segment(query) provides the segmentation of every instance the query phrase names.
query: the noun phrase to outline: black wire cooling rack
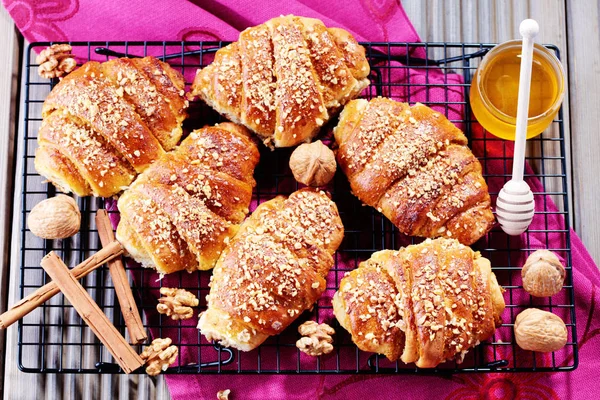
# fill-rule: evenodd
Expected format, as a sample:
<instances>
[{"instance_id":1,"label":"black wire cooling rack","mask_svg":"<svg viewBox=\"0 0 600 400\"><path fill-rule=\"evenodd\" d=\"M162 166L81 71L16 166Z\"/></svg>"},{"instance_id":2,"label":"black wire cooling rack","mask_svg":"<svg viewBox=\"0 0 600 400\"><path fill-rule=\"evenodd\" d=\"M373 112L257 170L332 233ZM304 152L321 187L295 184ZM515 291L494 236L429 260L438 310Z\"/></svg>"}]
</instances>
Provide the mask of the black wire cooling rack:
<instances>
[{"instance_id":1,"label":"black wire cooling rack","mask_svg":"<svg viewBox=\"0 0 600 400\"><path fill-rule=\"evenodd\" d=\"M508 237L497 227L472 247L490 259L500 283L506 290L507 309L504 314L504 322L492 339L471 350L462 364L448 362L433 370L422 370L358 350L351 342L349 336L331 316L331 298L342 276L376 251L386 248L394 249L418 241L401 234L375 210L364 206L351 195L345 177L338 172L331 189L345 226L345 238L337 254L327 290L312 311L304 314L281 335L271 338L257 350L247 353L230 350L206 341L195 328L197 319L176 322L155 313L156 298L148 294L155 288L158 276L152 271L129 265L133 289L146 326L154 337L170 337L180 350L178 360L164 373L255 373L442 373L502 371L563 371L575 369L578 362L572 277L564 135L562 108L551 127L542 135L530 140L528 162L534 169L527 176L540 179L544 189L535 193L544 206L535 216L542 229L530 230L520 238ZM416 93L420 93L418 100L448 115L464 130L475 153L481 161L494 204L497 192L492 191L509 179L512 161L507 155L509 144L487 133L472 119L468 99L470 79L480 60L493 45L453 43L364 43L371 66L371 86L362 94L366 98L382 95L414 104ZM54 82L38 77L34 50L40 50L51 43L34 43L28 49L25 74L23 152L21 224L20 295L25 296L47 282L48 278L38 263L45 254L53 249L72 267L100 248L94 223L94 211L105 206L103 198L77 198L82 214L82 230L74 238L60 241L42 240L31 234L26 226L26 218L34 204L55 194L54 188L35 172L33 164L42 105ZM121 372L110 355L60 293L18 323L18 367L25 372L106 373ZM153 55L164 59L185 75L188 88L196 70L210 62L215 51L227 43L217 42L72 42L79 64L89 60L105 61L112 57ZM519 350L514 340L512 323L519 312L531 306L551 311L562 317L568 327L569 339L565 348L555 353L540 354ZM541 247L549 248L566 260L567 278L562 292L553 298L535 299L525 294L521 286L520 268L529 252ZM288 168L289 149L263 150L256 174L255 200L261 202L296 190L297 186ZM333 353L319 358L308 357L296 350L297 326L310 318L331 323L336 330ZM101 268L82 280L83 285L124 336L126 330L106 268ZM167 277L170 283L194 292L204 306L210 272L184 273ZM218 121L218 116L200 102L191 104L190 119L184 124L187 130ZM453 102L453 91L465 95ZM331 131L334 121L324 130ZM559 57L558 48L550 47ZM399 73L404 79L394 80ZM424 72L424 80L416 74Z\"/></svg>"}]
</instances>

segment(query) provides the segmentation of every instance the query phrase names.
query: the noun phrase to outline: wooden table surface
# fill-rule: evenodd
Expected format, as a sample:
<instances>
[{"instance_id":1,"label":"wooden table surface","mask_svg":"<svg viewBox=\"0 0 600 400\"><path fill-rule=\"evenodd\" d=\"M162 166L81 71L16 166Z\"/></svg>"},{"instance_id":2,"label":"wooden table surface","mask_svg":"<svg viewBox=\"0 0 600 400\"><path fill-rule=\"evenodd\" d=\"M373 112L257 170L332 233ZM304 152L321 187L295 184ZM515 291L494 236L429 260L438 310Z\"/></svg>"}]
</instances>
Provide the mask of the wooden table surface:
<instances>
[{"instance_id":1,"label":"wooden table surface","mask_svg":"<svg viewBox=\"0 0 600 400\"><path fill-rule=\"evenodd\" d=\"M524 18L534 18L541 24L539 42L556 44L560 49L564 66L568 76L568 92L564 102L568 184L571 201L571 223L596 261L600 261L600 203L594 197L598 192L596 175L600 169L600 135L597 131L600 121L598 98L600 91L600 62L599 1L529 0L496 1L490 0L445 0L409 1L401 2L423 41L473 42L498 43L518 37L518 25ZM19 149L19 109L23 99L18 99L19 75L22 60L23 42L5 10L0 8L0 92L4 94L0 99L0 193L5 200L0 205L0 311L17 301L19 281L17 256L19 249L18 235L11 234L20 230L18 214L19 183L12 178L20 176ZM152 379L147 376L26 374L17 370L16 355L16 326L5 332L0 332L0 346L6 341L4 362L0 364L0 390L7 399L55 398L92 399L169 398L164 378Z\"/></svg>"}]
</instances>

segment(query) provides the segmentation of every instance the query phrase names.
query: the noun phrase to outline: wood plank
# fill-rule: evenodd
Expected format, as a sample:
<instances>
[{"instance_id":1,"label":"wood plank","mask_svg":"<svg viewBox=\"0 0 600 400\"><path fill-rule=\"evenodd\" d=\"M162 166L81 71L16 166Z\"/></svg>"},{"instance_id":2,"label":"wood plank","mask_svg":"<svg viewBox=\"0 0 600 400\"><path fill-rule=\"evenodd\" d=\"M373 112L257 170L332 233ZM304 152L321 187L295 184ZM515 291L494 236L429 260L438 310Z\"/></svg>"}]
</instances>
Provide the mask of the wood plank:
<instances>
[{"instance_id":1,"label":"wood plank","mask_svg":"<svg viewBox=\"0 0 600 400\"><path fill-rule=\"evenodd\" d=\"M0 52L3 56L0 62L0 93L4 93L0 98L0 198L7 199L12 198L14 149L15 123L16 113L18 78L19 53L18 39L13 22L4 8L0 7ZM9 201L0 201L0 310L7 309L9 265L11 216L13 203ZM4 357L0 363L0 395L4 390L4 383L3 379L6 359ZM5 332L0 332L0 348L4 348L5 340Z\"/></svg>"},{"instance_id":2,"label":"wood plank","mask_svg":"<svg viewBox=\"0 0 600 400\"><path fill-rule=\"evenodd\" d=\"M597 174L600 169L600 136L597 131L600 121L598 106L600 99L600 35L599 27L600 15L600 6L597 0L574 1L570 0L567 3L567 32L570 60L569 80L571 101L571 115L573 159L573 177L575 228L595 261L600 264L600 203L597 198L598 192Z\"/></svg>"}]
</instances>

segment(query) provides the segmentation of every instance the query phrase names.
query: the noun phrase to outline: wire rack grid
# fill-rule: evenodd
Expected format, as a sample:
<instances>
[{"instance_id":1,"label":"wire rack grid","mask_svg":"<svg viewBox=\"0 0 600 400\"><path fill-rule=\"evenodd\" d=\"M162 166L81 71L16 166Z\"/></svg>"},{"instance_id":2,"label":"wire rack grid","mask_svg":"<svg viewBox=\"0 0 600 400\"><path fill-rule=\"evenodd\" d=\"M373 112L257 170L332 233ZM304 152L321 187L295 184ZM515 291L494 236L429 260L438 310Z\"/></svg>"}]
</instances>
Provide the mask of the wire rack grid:
<instances>
[{"instance_id":1,"label":"wire rack grid","mask_svg":"<svg viewBox=\"0 0 600 400\"><path fill-rule=\"evenodd\" d=\"M447 374L462 372L566 371L576 368L578 361L570 246L564 134L562 108L551 127L529 143L528 161L532 168L526 176L540 180L544 189L535 193L542 204L535 217L543 229L530 230L519 238L508 237L497 226L473 247L490 260L500 283L505 289L507 308L503 316L504 322L492 339L471 350L462 364L448 362L432 370L423 370L358 350L332 316L331 298L344 274L379 249L395 249L421 240L403 235L384 217L372 208L362 206L351 194L345 177L338 172L330 189L339 209L345 228L345 238L337 253L325 292L312 311L305 313L281 335L271 338L255 351L246 353L231 350L206 341L195 328L197 319L175 322L155 313L156 297L151 293L159 285L183 287L195 293L204 307L211 272L173 274L158 284L156 272L128 263L132 286L144 323L154 337L171 337L180 350L178 359L165 373L237 374L242 373L431 373ZM363 43L371 66L370 85L362 97L386 96L411 103L419 101L443 113L464 130L475 153L483 165L484 176L489 185L493 204L499 187L509 178L511 169L510 144L485 132L472 117L468 97L471 76L492 44L436 43ZM93 216L96 210L105 206L104 198L77 198L82 214L82 229L73 239L58 241L38 239L27 229L26 220L30 209L40 201L55 194L54 187L37 174L33 165L42 104L55 83L38 77L34 51L51 43L33 43L26 54L24 118L21 223L20 293L23 297L49 281L38 262L53 249L72 267L100 248ZM117 373L121 371L110 355L60 293L18 323L18 366L24 372ZM222 42L71 42L80 63L90 60L105 61L115 56L138 56L153 55L167 61L185 75L188 89L196 70L209 63L215 51L228 43ZM520 350L515 343L512 323L519 312L531 305L558 314L566 323L569 333L568 343L563 350L543 355ZM534 299L523 291L519 270L526 256L540 246L554 251L565 260L567 273L564 289L554 298ZM255 174L257 182L253 197L259 204L279 194L288 194L298 188L288 167L289 149L269 150L262 148L260 163ZM309 318L331 323L336 331L333 354L317 358L306 357L296 349L297 326ZM107 269L102 268L83 278L82 283L120 332L127 334ZM199 102L192 102L189 117L184 126L187 131L219 120L218 115ZM325 127L324 141L329 144L335 120ZM558 48L550 47L559 57Z\"/></svg>"}]
</instances>

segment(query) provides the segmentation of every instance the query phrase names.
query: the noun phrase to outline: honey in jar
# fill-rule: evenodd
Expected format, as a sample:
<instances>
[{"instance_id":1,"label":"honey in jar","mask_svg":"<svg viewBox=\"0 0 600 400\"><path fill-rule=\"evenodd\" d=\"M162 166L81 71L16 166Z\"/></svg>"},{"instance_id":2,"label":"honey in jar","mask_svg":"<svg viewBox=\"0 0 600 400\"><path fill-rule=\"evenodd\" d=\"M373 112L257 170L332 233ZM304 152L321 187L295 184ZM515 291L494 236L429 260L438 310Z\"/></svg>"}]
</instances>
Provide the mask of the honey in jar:
<instances>
[{"instance_id":1,"label":"honey in jar","mask_svg":"<svg viewBox=\"0 0 600 400\"><path fill-rule=\"evenodd\" d=\"M470 101L473 112L480 124L491 133L504 139L514 140L515 136L521 56L521 40L516 40L501 44L495 47L484 57L473 78L470 95ZM559 110L564 94L564 73L559 60L547 49L535 43L533 57L527 133L528 139L543 132L549 126Z\"/></svg>"}]
</instances>

